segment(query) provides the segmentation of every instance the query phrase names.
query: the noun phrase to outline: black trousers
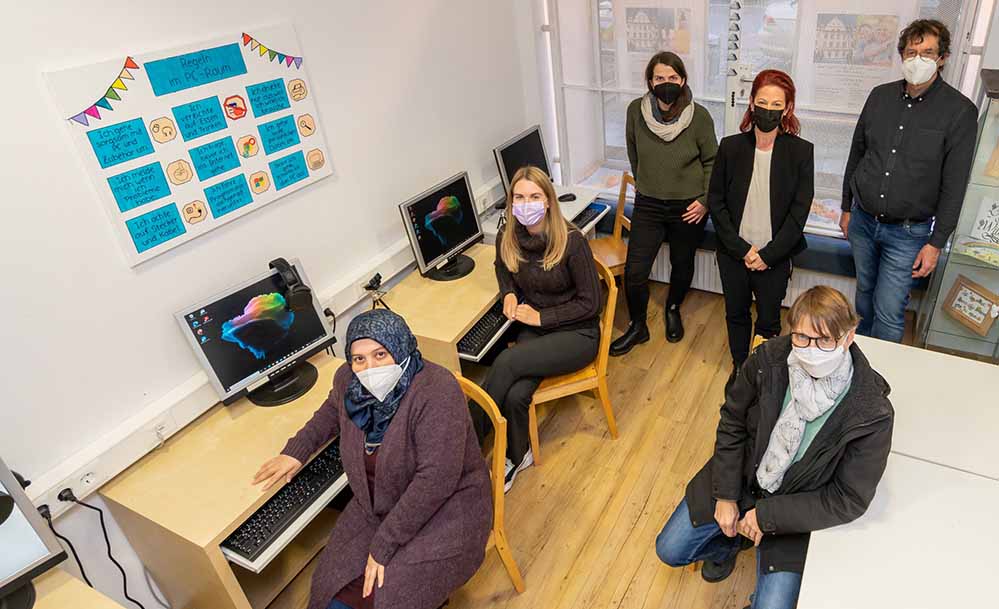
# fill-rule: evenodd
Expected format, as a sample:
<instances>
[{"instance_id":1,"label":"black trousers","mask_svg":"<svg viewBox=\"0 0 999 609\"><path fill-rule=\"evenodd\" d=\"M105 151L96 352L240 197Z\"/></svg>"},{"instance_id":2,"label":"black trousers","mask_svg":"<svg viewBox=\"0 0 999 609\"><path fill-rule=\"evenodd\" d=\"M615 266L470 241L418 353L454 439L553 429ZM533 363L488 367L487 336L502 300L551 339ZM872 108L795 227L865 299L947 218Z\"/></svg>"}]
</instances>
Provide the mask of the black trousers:
<instances>
[{"instance_id":1,"label":"black trousers","mask_svg":"<svg viewBox=\"0 0 999 609\"><path fill-rule=\"evenodd\" d=\"M781 333L781 304L785 296L791 273L791 261L788 259L764 271L751 271L745 267L744 261L719 250L717 257L725 302L727 329L730 350L734 363L740 364L748 358L752 338L754 334L750 308L755 295L757 306L757 318L754 333L769 339Z\"/></svg>"},{"instance_id":2,"label":"black trousers","mask_svg":"<svg viewBox=\"0 0 999 609\"><path fill-rule=\"evenodd\" d=\"M536 328L524 326L518 333L516 344L500 353L487 373L483 388L497 404L507 423L507 457L518 466L530 448L529 425L529 406L535 391L544 377L569 373L581 369L595 359L598 351L600 334L598 327L544 333ZM480 414L472 417L481 441L488 424Z\"/></svg>"},{"instance_id":3,"label":"black trousers","mask_svg":"<svg viewBox=\"0 0 999 609\"><path fill-rule=\"evenodd\" d=\"M671 270L666 308L682 303L693 279L696 250L703 241L707 216L696 224L685 223L681 217L692 200L660 200L636 193L634 210L632 215L625 269L625 291L631 322L645 323L649 297L649 276L662 243L668 240Z\"/></svg>"}]
</instances>

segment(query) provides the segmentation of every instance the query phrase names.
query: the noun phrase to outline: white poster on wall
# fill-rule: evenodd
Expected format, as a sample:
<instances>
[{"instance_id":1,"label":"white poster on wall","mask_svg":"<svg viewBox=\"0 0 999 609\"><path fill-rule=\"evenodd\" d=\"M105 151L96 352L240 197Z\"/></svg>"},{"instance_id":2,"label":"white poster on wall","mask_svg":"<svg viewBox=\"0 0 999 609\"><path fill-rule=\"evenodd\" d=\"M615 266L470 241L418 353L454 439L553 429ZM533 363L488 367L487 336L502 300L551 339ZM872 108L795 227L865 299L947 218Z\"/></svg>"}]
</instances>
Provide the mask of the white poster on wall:
<instances>
[{"instance_id":1,"label":"white poster on wall","mask_svg":"<svg viewBox=\"0 0 999 609\"><path fill-rule=\"evenodd\" d=\"M285 24L248 32L233 31L229 36L157 52L145 53L45 74L48 84L130 264L135 266L333 173L308 70L293 25Z\"/></svg>"},{"instance_id":2,"label":"white poster on wall","mask_svg":"<svg viewBox=\"0 0 999 609\"><path fill-rule=\"evenodd\" d=\"M801 47L812 51L799 55L797 66L798 83L804 104L819 110L859 113L871 90L878 85L901 78L901 62L897 49L898 34L918 13L918 4L912 0L891 0L874 4L867 2L826 0L803 6L800 17Z\"/></svg>"},{"instance_id":3,"label":"white poster on wall","mask_svg":"<svg viewBox=\"0 0 999 609\"><path fill-rule=\"evenodd\" d=\"M688 73L688 83L694 92L699 92L704 85L704 33L706 29L704 14L704 3L691 0L629 0L617 8L615 19L617 25L616 32L619 43L620 56L626 58L621 67L625 73L621 75L625 89L647 90L644 72L649 59L659 51L671 51L680 56Z\"/></svg>"}]
</instances>

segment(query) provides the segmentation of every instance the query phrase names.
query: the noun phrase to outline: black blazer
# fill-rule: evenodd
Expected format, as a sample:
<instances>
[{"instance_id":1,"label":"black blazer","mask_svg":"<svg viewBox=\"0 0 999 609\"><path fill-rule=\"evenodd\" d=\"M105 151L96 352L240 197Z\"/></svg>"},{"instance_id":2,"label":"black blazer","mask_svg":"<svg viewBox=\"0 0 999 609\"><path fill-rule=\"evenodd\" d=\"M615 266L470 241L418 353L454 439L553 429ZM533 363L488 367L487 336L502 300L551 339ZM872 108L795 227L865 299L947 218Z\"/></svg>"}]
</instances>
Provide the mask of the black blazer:
<instances>
[{"instance_id":1,"label":"black blazer","mask_svg":"<svg viewBox=\"0 0 999 609\"><path fill-rule=\"evenodd\" d=\"M776 137L771 160L770 189L772 241L759 251L761 258L770 268L807 248L803 233L814 195L814 155L813 144L799 137L782 133ZM708 205L721 250L741 260L749 251L752 245L740 237L739 232L753 171L756 145L755 130L724 137L719 146L710 180L708 196Z\"/></svg>"},{"instance_id":2,"label":"black blazer","mask_svg":"<svg viewBox=\"0 0 999 609\"><path fill-rule=\"evenodd\" d=\"M687 486L685 494L693 527L713 522L716 499L736 500L742 510L756 509L758 525L765 534L759 548L762 572L784 571L803 572L810 532L854 521L867 510L884 471L890 450L894 418L887 381L873 369L856 342L849 348L855 365L850 388L800 459L787 470L781 485L774 494L758 489L755 472L770 443L770 437L781 412L789 382L788 358L792 349L789 335L769 340L749 356L726 394L719 422L713 456Z\"/></svg>"}]
</instances>

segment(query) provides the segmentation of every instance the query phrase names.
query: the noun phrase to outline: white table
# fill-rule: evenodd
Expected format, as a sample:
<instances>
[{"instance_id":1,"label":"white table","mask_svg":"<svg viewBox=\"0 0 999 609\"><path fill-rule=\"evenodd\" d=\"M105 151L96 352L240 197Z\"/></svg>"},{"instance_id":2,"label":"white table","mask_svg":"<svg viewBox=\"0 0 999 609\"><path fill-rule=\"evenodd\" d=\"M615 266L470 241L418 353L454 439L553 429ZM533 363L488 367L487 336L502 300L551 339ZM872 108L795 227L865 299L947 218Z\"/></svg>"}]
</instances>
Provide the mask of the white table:
<instances>
[{"instance_id":1,"label":"white table","mask_svg":"<svg viewBox=\"0 0 999 609\"><path fill-rule=\"evenodd\" d=\"M996 508L999 504L999 482L896 454L892 454L875 499L866 514L852 524L812 533L797 609L924 609L997 607L995 547L999 547L999 529L995 525Z\"/></svg>"},{"instance_id":2,"label":"white table","mask_svg":"<svg viewBox=\"0 0 999 609\"><path fill-rule=\"evenodd\" d=\"M557 195L572 193L576 195L576 200L567 202L558 202L564 217L570 221L581 211L591 203L602 193L598 190L579 186L568 187L556 186ZM485 243L494 244L499 221L503 214L502 210L497 210L482 218L482 225ZM604 211L581 229L585 236L590 234L594 229L596 225L609 211L609 209Z\"/></svg>"},{"instance_id":3,"label":"white table","mask_svg":"<svg viewBox=\"0 0 999 609\"><path fill-rule=\"evenodd\" d=\"M858 337L857 341L875 369L887 380L891 387L890 399L895 409L895 418L892 448L894 452L999 480L999 366L865 337Z\"/></svg>"}]
</instances>

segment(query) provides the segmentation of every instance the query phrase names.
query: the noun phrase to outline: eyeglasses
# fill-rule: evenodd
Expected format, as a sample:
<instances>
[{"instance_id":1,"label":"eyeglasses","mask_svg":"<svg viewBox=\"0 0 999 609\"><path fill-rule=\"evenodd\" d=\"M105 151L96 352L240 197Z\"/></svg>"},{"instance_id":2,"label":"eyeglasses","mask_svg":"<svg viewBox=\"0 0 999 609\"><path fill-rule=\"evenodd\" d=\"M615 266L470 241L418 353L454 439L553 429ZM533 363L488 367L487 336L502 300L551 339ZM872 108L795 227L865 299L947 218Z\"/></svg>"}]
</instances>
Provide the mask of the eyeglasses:
<instances>
[{"instance_id":1,"label":"eyeglasses","mask_svg":"<svg viewBox=\"0 0 999 609\"><path fill-rule=\"evenodd\" d=\"M918 53L913 49L908 49L903 54L903 59L911 59L917 56L932 61L936 61L940 56L938 50L928 50Z\"/></svg>"},{"instance_id":2,"label":"eyeglasses","mask_svg":"<svg viewBox=\"0 0 999 609\"><path fill-rule=\"evenodd\" d=\"M801 333L791 333L792 346L800 348L807 348L813 344L820 350L826 352L834 351L838 347L838 343L845 335L835 338L826 336L818 337L814 337Z\"/></svg>"}]
</instances>

